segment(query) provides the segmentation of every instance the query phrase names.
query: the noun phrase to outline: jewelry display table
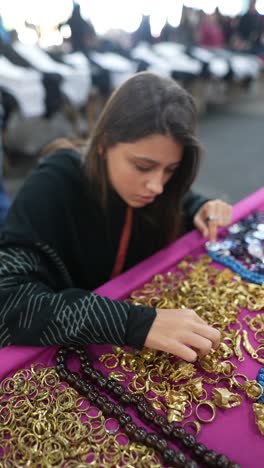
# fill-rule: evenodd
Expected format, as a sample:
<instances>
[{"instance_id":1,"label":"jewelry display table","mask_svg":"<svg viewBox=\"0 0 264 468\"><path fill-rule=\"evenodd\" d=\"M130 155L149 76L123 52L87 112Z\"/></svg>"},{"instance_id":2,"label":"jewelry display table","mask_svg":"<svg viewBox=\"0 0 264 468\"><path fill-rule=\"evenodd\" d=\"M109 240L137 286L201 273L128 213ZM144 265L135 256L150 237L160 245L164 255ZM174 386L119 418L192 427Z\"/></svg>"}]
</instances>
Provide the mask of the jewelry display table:
<instances>
[{"instance_id":1,"label":"jewelry display table","mask_svg":"<svg viewBox=\"0 0 264 468\"><path fill-rule=\"evenodd\" d=\"M242 468L262 468L264 456L264 439L256 425L254 413L252 407L254 401L244 398L239 406L227 410L217 408L216 418L209 424L202 424L201 432L197 436L197 440L205 444L208 448L224 454L231 460L241 465ZM191 255L195 259L201 254L205 254L204 240L198 232L193 231L130 270L100 287L95 291L100 295L119 300L128 298L132 291L139 290L146 283L150 282L154 275L158 273L164 274L172 268L185 257ZM10 346L0 350L0 382L4 379L11 376L19 369L29 368L32 364L41 362L49 366L55 366L55 356L59 348L57 346L51 347L30 347ZM255 211L264 211L264 187L253 194L236 204L233 210L233 224ZM245 374L249 380L255 379L259 370L263 365L244 352L244 361L240 362L234 357L230 358L230 362L234 361L237 368L236 373ZM106 375L110 373L99 359L102 354L113 352L111 345L90 345L86 347L91 363ZM242 310L239 316L240 321L249 312ZM135 421L142 426L141 421L135 417ZM1 450L0 452L0 466L1 464Z\"/></svg>"}]
</instances>

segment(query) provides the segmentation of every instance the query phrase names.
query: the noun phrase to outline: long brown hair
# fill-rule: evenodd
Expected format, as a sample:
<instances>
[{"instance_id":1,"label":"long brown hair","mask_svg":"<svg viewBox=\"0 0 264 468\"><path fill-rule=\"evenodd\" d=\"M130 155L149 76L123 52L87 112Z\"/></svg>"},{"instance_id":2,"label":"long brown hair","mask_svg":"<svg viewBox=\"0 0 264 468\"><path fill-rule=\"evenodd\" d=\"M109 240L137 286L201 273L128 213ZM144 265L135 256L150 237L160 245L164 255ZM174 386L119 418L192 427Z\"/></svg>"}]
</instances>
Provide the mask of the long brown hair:
<instances>
[{"instance_id":1,"label":"long brown hair","mask_svg":"<svg viewBox=\"0 0 264 468\"><path fill-rule=\"evenodd\" d=\"M109 183L104 155L108 148L118 143L133 142L139 139L155 134L169 135L184 147L182 162L173 176L166 185L162 194L150 205L141 209L146 225L150 230L155 231L156 243L156 248L160 248L179 234L181 229L181 208L183 196L190 187L197 173L200 160L201 149L195 135L196 119L196 110L194 101L190 94L171 79L162 77L148 72L142 72L133 76L120 86L112 95L108 101L91 135L90 146L85 158L85 173L102 206L107 206Z\"/></svg>"}]
</instances>

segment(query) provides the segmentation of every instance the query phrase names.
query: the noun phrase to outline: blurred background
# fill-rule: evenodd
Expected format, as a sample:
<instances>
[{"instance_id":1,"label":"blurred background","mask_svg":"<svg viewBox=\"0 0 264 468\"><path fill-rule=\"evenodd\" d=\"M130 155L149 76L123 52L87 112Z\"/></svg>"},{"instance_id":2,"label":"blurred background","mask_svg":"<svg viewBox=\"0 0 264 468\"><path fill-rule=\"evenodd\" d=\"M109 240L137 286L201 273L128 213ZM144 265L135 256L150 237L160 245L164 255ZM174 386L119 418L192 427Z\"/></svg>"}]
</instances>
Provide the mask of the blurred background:
<instances>
[{"instance_id":1,"label":"blurred background","mask_svg":"<svg viewBox=\"0 0 264 468\"><path fill-rule=\"evenodd\" d=\"M195 98L199 114L198 131L204 150L203 164L195 187L208 196L220 197L234 203L263 186L264 170L264 0L93 0L0 0L0 223L8 204L38 160L38 153L45 144L57 137L88 137L92 127L111 92L132 74L145 70L154 71L165 76L170 76L191 92Z\"/></svg>"}]
</instances>

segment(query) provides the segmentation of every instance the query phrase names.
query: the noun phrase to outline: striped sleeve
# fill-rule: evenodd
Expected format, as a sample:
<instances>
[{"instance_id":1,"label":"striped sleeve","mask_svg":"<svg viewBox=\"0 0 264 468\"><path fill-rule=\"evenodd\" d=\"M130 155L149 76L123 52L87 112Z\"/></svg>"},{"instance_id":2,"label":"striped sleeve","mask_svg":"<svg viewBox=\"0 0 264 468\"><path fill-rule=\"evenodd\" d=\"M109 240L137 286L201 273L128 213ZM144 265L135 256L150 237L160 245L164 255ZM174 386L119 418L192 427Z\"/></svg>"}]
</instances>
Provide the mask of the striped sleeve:
<instances>
[{"instance_id":1,"label":"striped sleeve","mask_svg":"<svg viewBox=\"0 0 264 468\"><path fill-rule=\"evenodd\" d=\"M91 292L66 286L67 273L63 263L49 247L42 248L41 256L35 251L20 247L1 247L0 254L0 347L12 344L38 346L97 343L102 345L107 343L121 345L127 344L139 348L143 346L147 334L156 315L155 309L135 306L125 302L114 301ZM43 253L50 255L48 270L43 259ZM64 281L66 287L58 289L56 284ZM50 267L50 258L53 262L53 273Z\"/></svg>"}]
</instances>

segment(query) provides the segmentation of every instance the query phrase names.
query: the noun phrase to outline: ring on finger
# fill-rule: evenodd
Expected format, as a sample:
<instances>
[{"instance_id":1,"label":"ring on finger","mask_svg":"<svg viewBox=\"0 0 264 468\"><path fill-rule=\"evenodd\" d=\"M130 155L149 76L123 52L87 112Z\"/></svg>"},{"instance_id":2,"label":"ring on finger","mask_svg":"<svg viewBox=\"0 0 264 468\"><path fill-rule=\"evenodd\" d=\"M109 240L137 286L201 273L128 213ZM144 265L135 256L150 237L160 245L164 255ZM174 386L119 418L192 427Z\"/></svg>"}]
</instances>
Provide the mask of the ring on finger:
<instances>
[{"instance_id":1,"label":"ring on finger","mask_svg":"<svg viewBox=\"0 0 264 468\"><path fill-rule=\"evenodd\" d=\"M209 215L206 217L206 221L210 221L209 222L218 220L218 216L214 215Z\"/></svg>"}]
</instances>

